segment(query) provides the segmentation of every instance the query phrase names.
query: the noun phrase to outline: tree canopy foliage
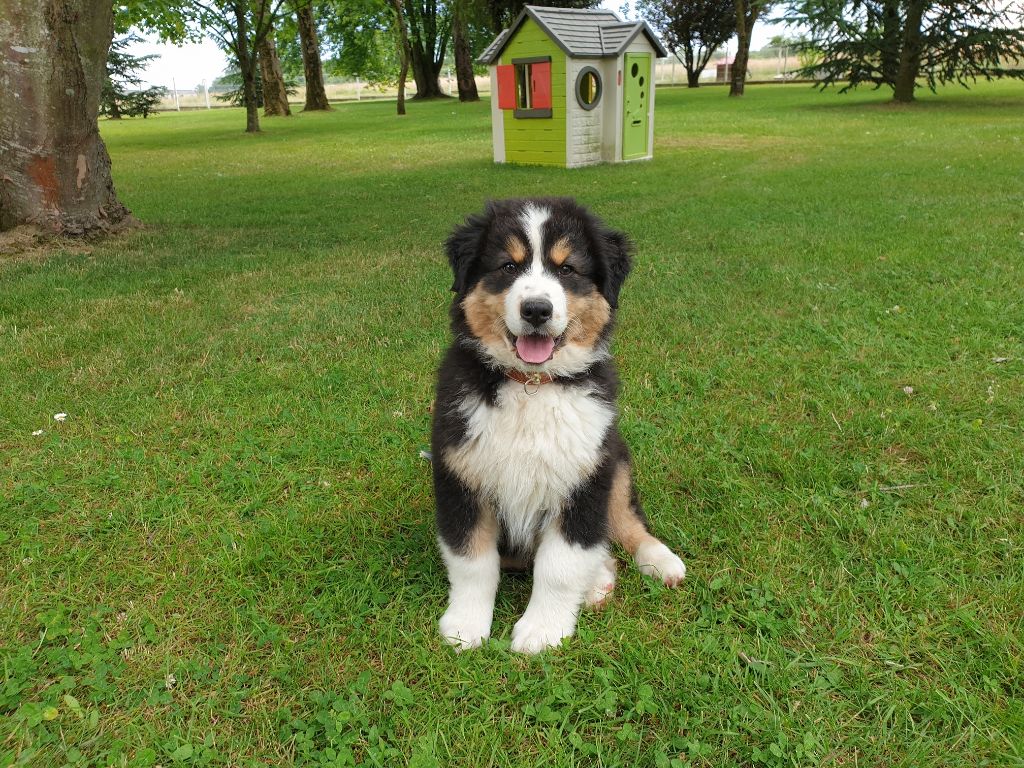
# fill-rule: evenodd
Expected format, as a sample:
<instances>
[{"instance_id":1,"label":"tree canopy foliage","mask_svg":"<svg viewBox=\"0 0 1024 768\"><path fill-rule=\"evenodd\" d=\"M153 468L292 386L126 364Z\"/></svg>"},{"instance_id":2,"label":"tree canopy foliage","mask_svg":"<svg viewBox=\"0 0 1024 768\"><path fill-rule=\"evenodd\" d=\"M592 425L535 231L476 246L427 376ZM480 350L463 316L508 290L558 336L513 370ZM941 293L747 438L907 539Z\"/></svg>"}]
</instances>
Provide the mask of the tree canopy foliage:
<instances>
[{"instance_id":1,"label":"tree canopy foliage","mask_svg":"<svg viewBox=\"0 0 1024 768\"><path fill-rule=\"evenodd\" d=\"M135 56L128 53L126 48L142 40L138 35L129 34L114 39L111 44L107 59L106 77L100 93L100 114L117 120L124 116L138 116L147 117L167 92L166 88L155 86L147 88L141 87L143 81L139 73L149 61L160 57L156 54Z\"/></svg>"},{"instance_id":2,"label":"tree canopy foliage","mask_svg":"<svg viewBox=\"0 0 1024 768\"><path fill-rule=\"evenodd\" d=\"M819 78L825 87L846 80L841 92L865 83L893 88L895 101L912 101L919 78L934 92L936 85L954 81L966 86L973 79L1007 76L1024 78L1024 70L1007 68L1007 61L1024 61L1024 4L999 0L971 0L962 3L949 0L806 0L792 4L784 19L809 30L803 47L818 54L813 62L805 66L801 73Z\"/></svg>"},{"instance_id":3,"label":"tree canopy foliage","mask_svg":"<svg viewBox=\"0 0 1024 768\"><path fill-rule=\"evenodd\" d=\"M698 87L700 75L708 63L715 50L728 41L735 32L735 8L733 0L638 0L637 7L643 17L658 31L669 50L681 57L686 70L689 87Z\"/></svg>"}]
</instances>

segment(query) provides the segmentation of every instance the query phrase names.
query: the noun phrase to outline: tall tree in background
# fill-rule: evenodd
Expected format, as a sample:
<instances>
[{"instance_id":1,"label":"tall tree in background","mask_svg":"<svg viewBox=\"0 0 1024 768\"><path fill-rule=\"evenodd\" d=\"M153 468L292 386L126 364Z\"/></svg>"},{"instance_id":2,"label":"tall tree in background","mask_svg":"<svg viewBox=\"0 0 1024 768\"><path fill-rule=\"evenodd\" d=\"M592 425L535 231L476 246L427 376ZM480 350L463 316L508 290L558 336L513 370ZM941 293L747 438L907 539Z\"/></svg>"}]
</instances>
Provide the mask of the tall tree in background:
<instances>
[{"instance_id":1,"label":"tall tree in background","mask_svg":"<svg viewBox=\"0 0 1024 768\"><path fill-rule=\"evenodd\" d=\"M452 17L452 43L459 97L460 101L465 102L480 101L473 66L473 55L469 30L471 15L475 9L470 0L453 0Z\"/></svg>"},{"instance_id":2,"label":"tall tree in background","mask_svg":"<svg viewBox=\"0 0 1024 768\"><path fill-rule=\"evenodd\" d=\"M285 0L161 0L123 0L118 6L118 27L124 29L133 26L155 32L164 40L177 44L198 37L200 32L207 34L221 46L234 61L242 77L242 85L246 110L246 133L260 132L255 83L258 66L257 51L267 36L271 34Z\"/></svg>"},{"instance_id":3,"label":"tall tree in background","mask_svg":"<svg viewBox=\"0 0 1024 768\"><path fill-rule=\"evenodd\" d=\"M159 58L158 54L135 56L128 53L127 48L135 43L142 42L142 38L133 33L113 39L109 50L106 67L106 75L101 93L100 104L100 114L112 119L120 119L126 115L147 117L167 92L166 88L155 86L144 89L140 87L143 81L138 73L145 68L149 61Z\"/></svg>"},{"instance_id":4,"label":"tall tree in background","mask_svg":"<svg viewBox=\"0 0 1024 768\"><path fill-rule=\"evenodd\" d=\"M51 235L78 236L113 230L131 221L130 214L116 196L110 172L110 160L98 130L97 118L107 59L114 29L112 4L104 0L5 0L0 28L0 67L4 80L0 98L0 231L24 224L33 225Z\"/></svg>"},{"instance_id":5,"label":"tall tree in background","mask_svg":"<svg viewBox=\"0 0 1024 768\"><path fill-rule=\"evenodd\" d=\"M410 61L416 86L415 99L437 98L445 95L442 91L439 80L451 34L451 10L439 0L404 0L405 16L408 28Z\"/></svg>"},{"instance_id":6,"label":"tall tree in background","mask_svg":"<svg viewBox=\"0 0 1024 768\"><path fill-rule=\"evenodd\" d=\"M963 85L978 78L1015 77L1024 79L1024 70L1007 68L1006 61L1024 62L1024 4L1017 2L970 1L964 2L917 0L856 0L852 2L815 0L794 3L784 19L809 29L804 48L818 52L818 61L803 67L802 74L822 77L822 88L844 79L848 81L841 92L865 83L893 88L894 101L907 103L913 100L918 79L923 77L928 87L934 91L938 83L957 82Z\"/></svg>"},{"instance_id":7,"label":"tall tree in background","mask_svg":"<svg viewBox=\"0 0 1024 768\"><path fill-rule=\"evenodd\" d=\"M395 16L396 43L400 65L397 86L397 100L396 109L397 115L402 116L406 114L406 84L410 59L410 48L404 13L404 0L389 0Z\"/></svg>"},{"instance_id":8,"label":"tall tree in background","mask_svg":"<svg viewBox=\"0 0 1024 768\"><path fill-rule=\"evenodd\" d=\"M290 116L291 112L288 100L287 88L281 68L274 40L273 30L264 37L257 50L260 77L262 82L264 117L281 116Z\"/></svg>"},{"instance_id":9,"label":"tall tree in background","mask_svg":"<svg viewBox=\"0 0 1024 768\"><path fill-rule=\"evenodd\" d=\"M753 27L773 3L762 0L734 0L735 19L735 31L737 38L737 52L732 65L729 96L742 96L744 92L749 60L749 54Z\"/></svg>"},{"instance_id":10,"label":"tall tree in background","mask_svg":"<svg viewBox=\"0 0 1024 768\"><path fill-rule=\"evenodd\" d=\"M641 14L660 34L668 49L681 58L687 73L688 88L699 87L699 78L714 52L731 38L736 29L734 0L638 0L637 8Z\"/></svg>"},{"instance_id":11,"label":"tall tree in background","mask_svg":"<svg viewBox=\"0 0 1024 768\"><path fill-rule=\"evenodd\" d=\"M304 111L330 110L330 106L327 97L324 84L323 68L320 54L319 41L312 2L300 2L296 10L297 25L300 42L306 91Z\"/></svg>"}]
</instances>

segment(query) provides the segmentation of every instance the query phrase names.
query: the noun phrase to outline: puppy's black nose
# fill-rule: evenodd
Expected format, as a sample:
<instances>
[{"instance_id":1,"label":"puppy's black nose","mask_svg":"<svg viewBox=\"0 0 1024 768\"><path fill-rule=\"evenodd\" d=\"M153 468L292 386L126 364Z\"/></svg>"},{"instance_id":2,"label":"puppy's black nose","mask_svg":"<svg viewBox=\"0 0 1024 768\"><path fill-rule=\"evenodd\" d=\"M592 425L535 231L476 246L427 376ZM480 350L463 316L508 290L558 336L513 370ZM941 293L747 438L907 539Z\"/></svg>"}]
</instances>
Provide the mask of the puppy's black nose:
<instances>
[{"instance_id":1,"label":"puppy's black nose","mask_svg":"<svg viewBox=\"0 0 1024 768\"><path fill-rule=\"evenodd\" d=\"M520 312L522 319L535 326L539 326L548 321L551 317L553 309L552 303L546 299L528 299L522 302Z\"/></svg>"}]
</instances>

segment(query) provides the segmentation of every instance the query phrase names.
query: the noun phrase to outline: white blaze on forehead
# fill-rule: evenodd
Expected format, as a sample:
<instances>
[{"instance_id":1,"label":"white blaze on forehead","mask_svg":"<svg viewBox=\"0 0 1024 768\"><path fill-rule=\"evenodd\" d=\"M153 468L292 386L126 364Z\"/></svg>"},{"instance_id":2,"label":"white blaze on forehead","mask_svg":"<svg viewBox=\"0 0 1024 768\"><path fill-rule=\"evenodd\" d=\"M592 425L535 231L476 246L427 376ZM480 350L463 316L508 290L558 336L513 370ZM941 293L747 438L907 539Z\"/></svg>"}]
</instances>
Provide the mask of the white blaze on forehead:
<instances>
[{"instance_id":1,"label":"white blaze on forehead","mask_svg":"<svg viewBox=\"0 0 1024 768\"><path fill-rule=\"evenodd\" d=\"M544 228L551 215L550 209L527 203L521 215L520 220L530 245L532 256L529 267L514 282L505 299L505 324L514 336L534 331L521 320L520 308L523 302L532 299L548 299L552 304L552 315L542 331L556 337L563 333L568 322L567 299L564 289L554 276L545 272L543 263L544 251Z\"/></svg>"},{"instance_id":2,"label":"white blaze on forehead","mask_svg":"<svg viewBox=\"0 0 1024 768\"><path fill-rule=\"evenodd\" d=\"M529 204L524 208L521 216L522 224L530 244L532 255L531 271L535 270L539 272L542 268L543 250L543 226L550 217L550 210Z\"/></svg>"}]
</instances>

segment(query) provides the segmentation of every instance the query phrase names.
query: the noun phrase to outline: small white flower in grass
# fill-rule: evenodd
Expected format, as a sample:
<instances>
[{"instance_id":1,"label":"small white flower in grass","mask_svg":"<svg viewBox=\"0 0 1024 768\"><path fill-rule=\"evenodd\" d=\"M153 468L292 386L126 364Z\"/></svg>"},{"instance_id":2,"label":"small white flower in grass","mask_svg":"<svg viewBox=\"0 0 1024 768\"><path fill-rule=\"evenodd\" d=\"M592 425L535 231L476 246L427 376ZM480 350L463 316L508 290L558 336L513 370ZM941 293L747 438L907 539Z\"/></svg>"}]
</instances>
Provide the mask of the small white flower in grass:
<instances>
[{"instance_id":1,"label":"small white flower in grass","mask_svg":"<svg viewBox=\"0 0 1024 768\"><path fill-rule=\"evenodd\" d=\"M894 305L894 306L886 310L886 314L898 314L902 312L902 309L900 305Z\"/></svg>"},{"instance_id":2,"label":"small white flower in grass","mask_svg":"<svg viewBox=\"0 0 1024 768\"><path fill-rule=\"evenodd\" d=\"M40 436L44 434L44 430L40 429L33 431L32 434L34 436Z\"/></svg>"},{"instance_id":3,"label":"small white flower in grass","mask_svg":"<svg viewBox=\"0 0 1024 768\"><path fill-rule=\"evenodd\" d=\"M168 673L165 678L165 686L167 690L172 690L175 686L177 681L175 675L172 673Z\"/></svg>"},{"instance_id":4,"label":"small white flower in grass","mask_svg":"<svg viewBox=\"0 0 1024 768\"><path fill-rule=\"evenodd\" d=\"M908 396L913 394L915 389L911 386L903 386L902 391Z\"/></svg>"},{"instance_id":5,"label":"small white flower in grass","mask_svg":"<svg viewBox=\"0 0 1024 768\"><path fill-rule=\"evenodd\" d=\"M58 422L62 422L66 421L67 417L67 413L63 412L58 413L54 414L53 419Z\"/></svg>"},{"instance_id":6,"label":"small white flower in grass","mask_svg":"<svg viewBox=\"0 0 1024 768\"><path fill-rule=\"evenodd\" d=\"M861 509L865 509L869 507L870 506L870 502L867 498L863 498L860 502L860 505L859 505Z\"/></svg>"}]
</instances>

